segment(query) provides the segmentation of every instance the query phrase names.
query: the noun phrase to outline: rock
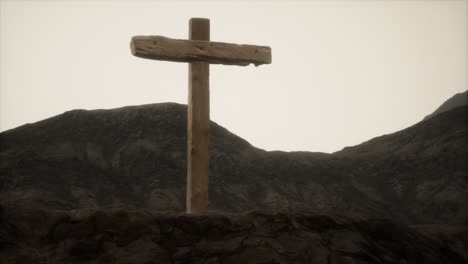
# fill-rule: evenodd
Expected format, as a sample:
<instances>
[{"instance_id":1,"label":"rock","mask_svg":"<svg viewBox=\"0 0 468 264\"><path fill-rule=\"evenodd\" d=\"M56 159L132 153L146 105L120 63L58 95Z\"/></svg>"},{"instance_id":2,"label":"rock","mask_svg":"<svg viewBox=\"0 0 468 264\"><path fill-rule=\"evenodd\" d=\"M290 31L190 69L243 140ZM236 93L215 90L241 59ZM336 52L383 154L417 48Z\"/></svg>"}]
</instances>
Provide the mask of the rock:
<instances>
[{"instance_id":1,"label":"rock","mask_svg":"<svg viewBox=\"0 0 468 264\"><path fill-rule=\"evenodd\" d=\"M251 264L258 263L273 263L278 264L287 263L285 259L284 261L279 254L271 248L257 247L248 248L235 255L229 256L223 259L222 263L230 264L241 263Z\"/></svg>"},{"instance_id":2,"label":"rock","mask_svg":"<svg viewBox=\"0 0 468 264\"><path fill-rule=\"evenodd\" d=\"M441 263L459 264L466 262L468 243L464 238L466 234L466 227L419 226L408 227L385 220L367 219L345 214L320 214L304 211L256 211L244 214L231 214L213 213L205 215L190 215L152 211L146 209L126 208L87 209L71 211L56 211L18 206L20 207L4 207L2 221L0 227L0 263L92 263L96 264L127 263L286 263L424 263L432 264ZM264 228L253 223L258 223L258 218L267 219L269 223L290 223L289 227L276 234L269 232L267 238ZM43 221L42 229L47 231L24 233L20 230L31 230L35 225L33 218L41 214ZM204 233L199 231L213 226L222 231L216 236L209 232ZM305 225L293 225L294 222L315 223L315 229ZM172 228L161 230L163 223L171 223ZM331 225L329 221L317 221L317 219L332 219L335 224ZM449 235L443 235L445 230Z\"/></svg>"}]
</instances>

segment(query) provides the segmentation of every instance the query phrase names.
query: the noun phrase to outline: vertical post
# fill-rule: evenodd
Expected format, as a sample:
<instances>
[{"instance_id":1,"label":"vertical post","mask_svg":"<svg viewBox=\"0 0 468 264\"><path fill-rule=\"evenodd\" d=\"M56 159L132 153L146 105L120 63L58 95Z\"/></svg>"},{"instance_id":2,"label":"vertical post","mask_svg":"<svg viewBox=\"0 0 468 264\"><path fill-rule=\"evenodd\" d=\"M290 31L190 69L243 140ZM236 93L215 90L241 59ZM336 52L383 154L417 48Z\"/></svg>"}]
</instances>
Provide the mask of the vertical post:
<instances>
[{"instance_id":1,"label":"vertical post","mask_svg":"<svg viewBox=\"0 0 468 264\"><path fill-rule=\"evenodd\" d=\"M209 64L205 62L193 62L189 64L189 82L188 113L187 118L188 122L187 167L187 182L186 209L187 213L197 213L206 211L208 206L208 182L209 160L209 124L210 120L209 113ZM209 19L195 18L191 18L189 22L189 40L210 40L210 26Z\"/></svg>"}]
</instances>

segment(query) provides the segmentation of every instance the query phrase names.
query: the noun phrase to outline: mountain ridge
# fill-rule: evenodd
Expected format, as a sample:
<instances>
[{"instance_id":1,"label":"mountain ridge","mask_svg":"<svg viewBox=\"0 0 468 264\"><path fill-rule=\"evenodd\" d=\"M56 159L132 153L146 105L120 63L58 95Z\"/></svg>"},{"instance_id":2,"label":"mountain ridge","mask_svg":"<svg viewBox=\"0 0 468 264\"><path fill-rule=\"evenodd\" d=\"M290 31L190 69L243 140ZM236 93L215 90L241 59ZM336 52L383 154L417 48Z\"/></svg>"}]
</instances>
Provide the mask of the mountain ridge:
<instances>
[{"instance_id":1,"label":"mountain ridge","mask_svg":"<svg viewBox=\"0 0 468 264\"><path fill-rule=\"evenodd\" d=\"M426 120L446 111L450 110L454 108L466 105L468 105L468 89L467 91L458 93L454 95L443 103L432 113L426 116L425 116L423 120Z\"/></svg>"},{"instance_id":2,"label":"mountain ridge","mask_svg":"<svg viewBox=\"0 0 468 264\"><path fill-rule=\"evenodd\" d=\"M467 169L463 163L467 158L467 126L464 122L468 108L461 107L414 125L401 131L372 139L361 144L331 154L325 153L266 151L258 148L213 122L211 127L210 208L217 210L237 212L259 208L295 208L313 210L332 208L362 213L406 223L466 223L468 216L461 208L468 202L466 191L458 185L465 186ZM0 133L0 170L1 196L3 201L33 203L49 208L72 209L127 203L142 207L165 210L184 210L186 147L186 106L173 103L130 106L107 110L72 110L45 120Z\"/></svg>"}]
</instances>

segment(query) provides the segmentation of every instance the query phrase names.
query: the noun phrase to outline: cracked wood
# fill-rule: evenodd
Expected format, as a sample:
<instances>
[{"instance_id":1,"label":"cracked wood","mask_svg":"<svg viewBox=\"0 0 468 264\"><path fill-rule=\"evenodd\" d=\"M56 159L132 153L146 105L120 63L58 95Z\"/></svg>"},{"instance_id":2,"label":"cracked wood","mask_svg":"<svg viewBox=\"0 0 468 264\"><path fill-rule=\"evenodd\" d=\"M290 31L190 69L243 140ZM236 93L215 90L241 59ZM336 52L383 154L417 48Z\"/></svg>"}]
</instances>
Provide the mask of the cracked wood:
<instances>
[{"instance_id":1,"label":"cracked wood","mask_svg":"<svg viewBox=\"0 0 468 264\"><path fill-rule=\"evenodd\" d=\"M246 45L198 40L189 40L173 39L161 36L134 36L131 41L131 51L134 56L149 59L170 61L179 62L206 62L212 64L218 64L246 66L252 63L256 66L263 64L271 64L271 48L266 46Z\"/></svg>"}]
</instances>

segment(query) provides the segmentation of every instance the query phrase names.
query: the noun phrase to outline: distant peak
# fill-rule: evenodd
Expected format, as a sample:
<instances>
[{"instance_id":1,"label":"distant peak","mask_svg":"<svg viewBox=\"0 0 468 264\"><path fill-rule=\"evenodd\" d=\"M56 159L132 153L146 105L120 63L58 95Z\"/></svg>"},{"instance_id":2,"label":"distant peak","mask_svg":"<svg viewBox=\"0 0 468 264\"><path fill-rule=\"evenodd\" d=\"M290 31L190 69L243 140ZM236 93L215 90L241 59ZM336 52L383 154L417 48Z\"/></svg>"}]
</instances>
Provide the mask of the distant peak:
<instances>
[{"instance_id":1,"label":"distant peak","mask_svg":"<svg viewBox=\"0 0 468 264\"><path fill-rule=\"evenodd\" d=\"M464 105L468 105L468 89L467 91L459 93L456 94L449 99L447 100L441 105L432 113L426 116L423 120L426 120L441 113L448 111L454 108L459 107Z\"/></svg>"}]
</instances>

